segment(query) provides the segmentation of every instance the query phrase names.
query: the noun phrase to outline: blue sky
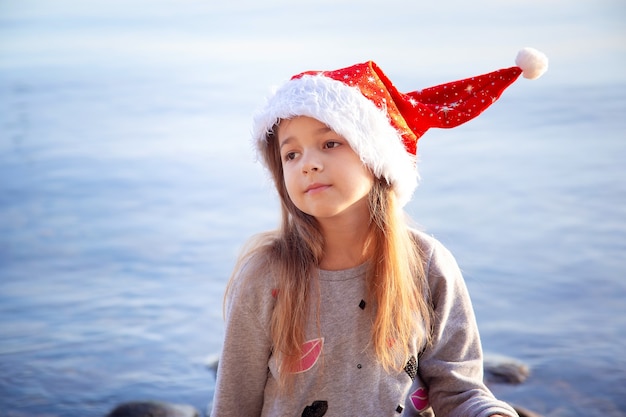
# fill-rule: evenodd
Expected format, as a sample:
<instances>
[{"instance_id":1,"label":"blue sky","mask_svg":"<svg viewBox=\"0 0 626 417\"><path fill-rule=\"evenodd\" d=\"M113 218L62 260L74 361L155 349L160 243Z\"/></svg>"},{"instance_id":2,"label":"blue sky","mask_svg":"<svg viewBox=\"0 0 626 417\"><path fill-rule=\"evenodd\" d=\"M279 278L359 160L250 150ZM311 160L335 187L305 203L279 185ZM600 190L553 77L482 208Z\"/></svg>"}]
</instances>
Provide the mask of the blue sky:
<instances>
[{"instance_id":1,"label":"blue sky","mask_svg":"<svg viewBox=\"0 0 626 417\"><path fill-rule=\"evenodd\" d=\"M399 79L417 73L427 75L433 84L512 64L517 50L524 46L532 46L545 52L552 62L545 82L573 84L625 82L626 75L626 5L618 0L585 1L547 0L499 0L416 2L393 0L385 2L373 1L251 1L214 2L202 1L97 0L91 1L0 0L0 69L17 65L52 66L73 64L101 68L137 68L149 66L183 66L191 73L195 67L200 75L210 69L227 81L230 74L245 75L253 66L256 78L251 85L276 83L301 70L338 68L371 58Z\"/></svg>"}]
</instances>

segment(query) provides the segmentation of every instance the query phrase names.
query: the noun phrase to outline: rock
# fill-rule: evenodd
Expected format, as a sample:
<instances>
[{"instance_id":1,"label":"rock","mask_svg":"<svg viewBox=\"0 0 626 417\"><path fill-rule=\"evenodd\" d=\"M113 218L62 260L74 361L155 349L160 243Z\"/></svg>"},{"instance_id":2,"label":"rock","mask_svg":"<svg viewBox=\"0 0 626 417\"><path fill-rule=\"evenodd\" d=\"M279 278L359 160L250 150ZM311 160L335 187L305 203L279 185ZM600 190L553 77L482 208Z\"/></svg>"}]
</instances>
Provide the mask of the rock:
<instances>
[{"instance_id":1,"label":"rock","mask_svg":"<svg viewBox=\"0 0 626 417\"><path fill-rule=\"evenodd\" d=\"M500 355L489 354L484 356L484 377L485 383L496 383L519 384L525 381L528 377L530 373L529 369L525 364L508 357Z\"/></svg>"},{"instance_id":2,"label":"rock","mask_svg":"<svg viewBox=\"0 0 626 417\"><path fill-rule=\"evenodd\" d=\"M524 408L518 406L514 406L515 411L518 413L519 417L542 417L541 415L533 412Z\"/></svg>"},{"instance_id":3,"label":"rock","mask_svg":"<svg viewBox=\"0 0 626 417\"><path fill-rule=\"evenodd\" d=\"M206 365L207 367L211 372L214 376L218 373L217 372L219 362L220 354L216 354L210 356L206 358Z\"/></svg>"},{"instance_id":4,"label":"rock","mask_svg":"<svg viewBox=\"0 0 626 417\"><path fill-rule=\"evenodd\" d=\"M107 415L107 417L199 417L200 413L193 406L182 404L175 404L156 401L137 401L120 404Z\"/></svg>"}]
</instances>

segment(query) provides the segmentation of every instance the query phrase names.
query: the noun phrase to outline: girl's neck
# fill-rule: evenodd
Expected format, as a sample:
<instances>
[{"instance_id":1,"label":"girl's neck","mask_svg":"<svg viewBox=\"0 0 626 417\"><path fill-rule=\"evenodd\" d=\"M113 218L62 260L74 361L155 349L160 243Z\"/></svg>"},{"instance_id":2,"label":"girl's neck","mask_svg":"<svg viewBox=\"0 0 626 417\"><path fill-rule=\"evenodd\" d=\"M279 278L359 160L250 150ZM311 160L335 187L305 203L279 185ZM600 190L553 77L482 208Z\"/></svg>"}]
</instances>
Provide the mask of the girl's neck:
<instances>
[{"instance_id":1,"label":"girl's neck","mask_svg":"<svg viewBox=\"0 0 626 417\"><path fill-rule=\"evenodd\" d=\"M322 231L324 238L324 254L320 264L320 269L331 270L339 270L348 269L360 265L366 261L367 257L367 249L366 245L369 228L366 222L357 225L349 223L339 224L324 224L322 221Z\"/></svg>"}]
</instances>

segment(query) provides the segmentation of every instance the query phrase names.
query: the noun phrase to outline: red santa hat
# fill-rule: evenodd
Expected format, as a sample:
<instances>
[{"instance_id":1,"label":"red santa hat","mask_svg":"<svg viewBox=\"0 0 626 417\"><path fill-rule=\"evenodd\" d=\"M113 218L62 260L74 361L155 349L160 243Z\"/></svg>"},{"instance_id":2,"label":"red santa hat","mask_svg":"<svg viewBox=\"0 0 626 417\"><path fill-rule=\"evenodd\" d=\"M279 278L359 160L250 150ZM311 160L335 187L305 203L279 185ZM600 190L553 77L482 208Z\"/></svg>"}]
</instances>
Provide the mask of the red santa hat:
<instances>
[{"instance_id":1,"label":"red santa hat","mask_svg":"<svg viewBox=\"0 0 626 417\"><path fill-rule=\"evenodd\" d=\"M476 117L499 98L503 91L521 75L529 79L537 79L547 70L547 58L543 53L531 48L523 48L518 54L514 66L477 76L402 94L375 63L371 61L332 71L308 71L295 75L274 93L254 118L253 139L258 150L266 143L267 137L280 120L301 116L307 116L317 119L345 138L353 149L378 178L384 178L392 185L401 205L405 205L410 199L417 185L416 156L418 139L431 127L450 128L460 125Z\"/></svg>"}]
</instances>

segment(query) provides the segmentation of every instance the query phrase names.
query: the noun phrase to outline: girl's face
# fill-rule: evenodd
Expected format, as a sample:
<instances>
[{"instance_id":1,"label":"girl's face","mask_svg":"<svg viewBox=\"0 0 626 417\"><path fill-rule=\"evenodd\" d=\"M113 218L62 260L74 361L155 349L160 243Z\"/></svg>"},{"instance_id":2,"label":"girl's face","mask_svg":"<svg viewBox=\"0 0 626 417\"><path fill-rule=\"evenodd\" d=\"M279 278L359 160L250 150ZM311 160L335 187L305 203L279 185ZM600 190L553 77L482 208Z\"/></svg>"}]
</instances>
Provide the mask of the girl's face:
<instances>
[{"instance_id":1,"label":"girl's face","mask_svg":"<svg viewBox=\"0 0 626 417\"><path fill-rule=\"evenodd\" d=\"M348 144L347 140L316 119L301 116L281 121L277 131L277 141L281 158L286 188L290 198L297 208L321 221L332 218L354 214L369 216L367 197L374 181L374 176Z\"/></svg>"}]
</instances>

